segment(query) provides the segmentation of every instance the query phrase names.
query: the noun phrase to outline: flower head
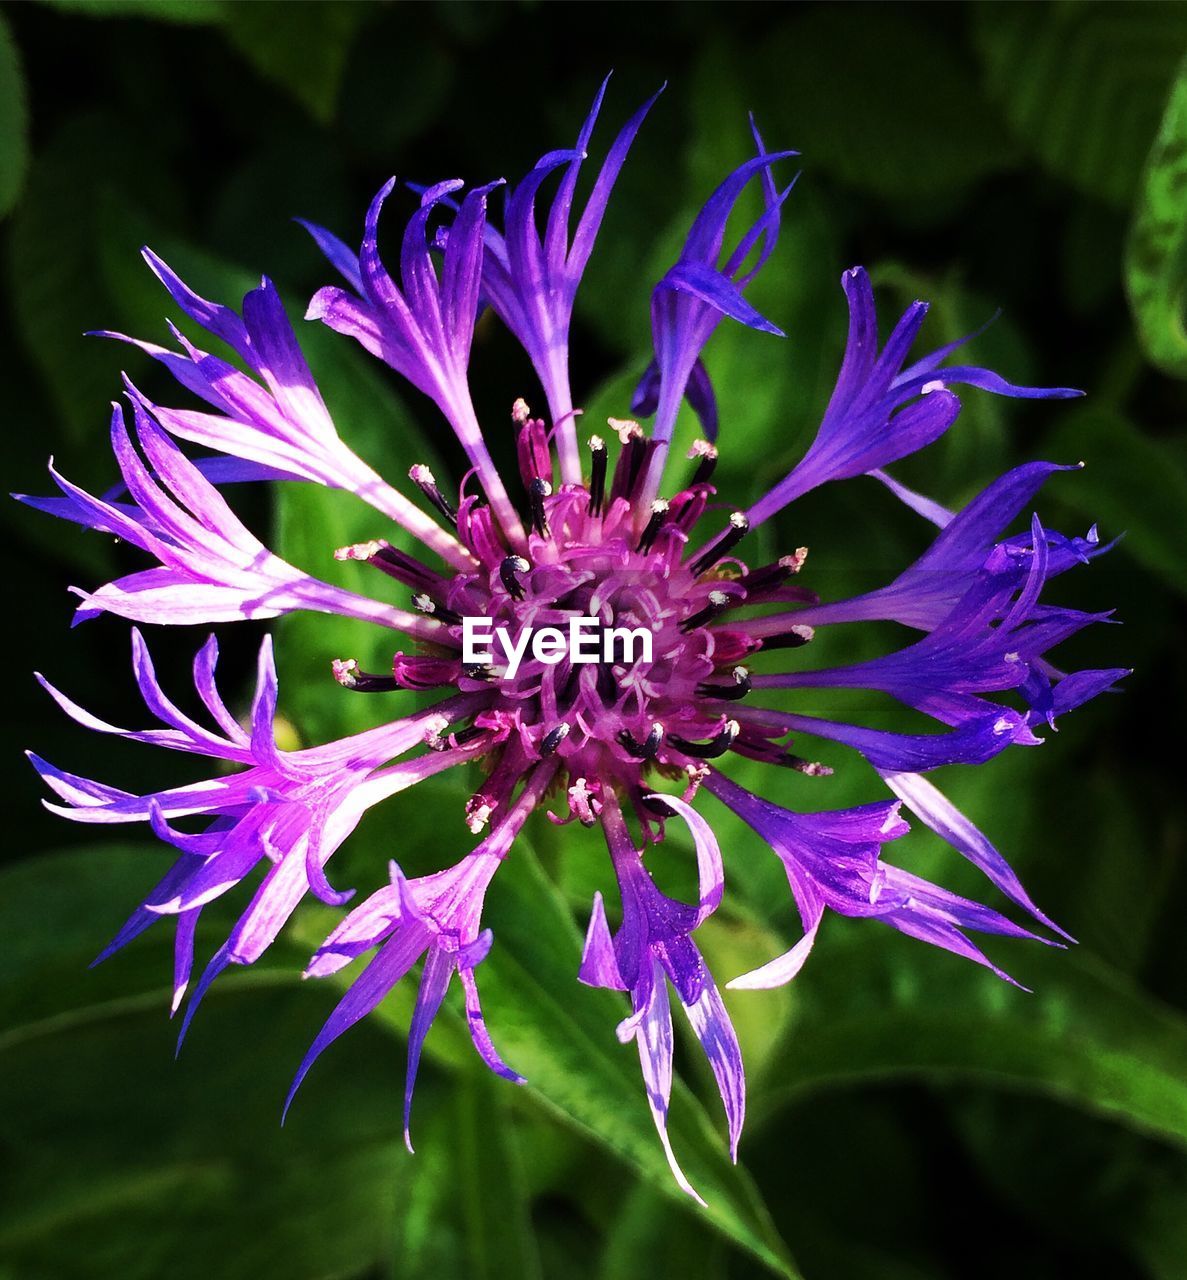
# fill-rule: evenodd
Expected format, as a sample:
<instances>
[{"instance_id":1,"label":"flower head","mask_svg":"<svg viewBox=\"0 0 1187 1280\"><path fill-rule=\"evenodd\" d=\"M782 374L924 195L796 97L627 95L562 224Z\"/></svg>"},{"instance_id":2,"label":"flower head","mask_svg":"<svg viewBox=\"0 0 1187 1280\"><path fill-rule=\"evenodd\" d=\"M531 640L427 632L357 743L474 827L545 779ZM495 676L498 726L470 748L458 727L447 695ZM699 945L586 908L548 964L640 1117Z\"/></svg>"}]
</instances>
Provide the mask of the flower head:
<instances>
[{"instance_id":1,"label":"flower head","mask_svg":"<svg viewBox=\"0 0 1187 1280\"><path fill-rule=\"evenodd\" d=\"M1031 900L1002 854L924 775L1040 743L1042 728L1117 682L1123 669L1062 672L1049 656L1060 641L1105 618L1048 602L1050 580L1105 551L1095 528L1078 538L1047 530L1029 507L1058 464L1030 462L994 481L958 513L906 488L883 468L933 442L959 419L956 386L1033 400L1077 393L1016 386L984 368L945 363L960 343L909 362L926 306L914 303L880 345L871 284L861 267L841 277L851 322L840 374L812 445L785 477L745 511L714 503L717 409L702 352L723 317L776 335L743 292L774 250L784 200L772 172L790 153L763 145L713 192L651 300L655 357L633 406L655 424L615 418L578 448L568 360L572 309L613 185L653 98L616 135L574 227L575 188L607 86L603 85L573 150L550 153L506 193L501 231L487 221L492 184L465 192L453 180L424 189L404 231L396 274L379 257L378 225L392 182L372 202L358 254L324 228L309 228L346 283L320 290L308 312L390 365L438 407L471 466L453 487L413 460L404 490L378 476L340 437L269 281L246 295L240 311L201 298L151 253L147 259L178 307L238 356L234 365L175 334L176 349L139 342L201 405L158 405L127 384L133 431L117 405L111 438L123 485L98 498L52 472L63 496L24 500L46 512L117 536L149 557L149 565L81 594L80 621L104 612L147 623L213 623L310 610L361 619L392 631L390 667L368 672L344 654L327 674L325 696L380 695L397 709L383 726L336 742L283 752L272 729L279 695L269 641L263 644L249 723L235 720L215 685L216 643L209 639L194 662L194 687L211 723L185 715L159 687L143 638L133 631L133 664L142 699L161 727L127 731L98 720L47 683L61 709L88 729L216 760L216 770L200 782L137 795L33 759L64 817L95 824L142 822L177 852L175 864L128 920L104 956L167 916L176 923L175 1009L188 987L198 914L262 867L263 879L191 994L184 1025L219 972L260 958L307 894L341 908L352 891L333 887L326 865L369 808L456 765L481 758L485 776L456 819L479 843L452 866L409 880L393 862L389 883L351 910L315 952L306 973L320 978L373 953L312 1044L288 1100L321 1052L424 959L409 1037L405 1127L424 1038L457 973L476 1052L500 1076L521 1079L499 1056L479 1000L476 972L493 943L482 917L485 894L533 810L550 804L552 821L602 827L618 894L595 898L575 976L629 996L618 1038L637 1044L650 1109L676 1179L694 1197L667 1136L673 1053L673 992L714 1074L735 1156L746 1109L742 1055L721 995L694 937L724 896L724 862L701 803L706 795L740 815L782 863L804 934L787 952L727 985L760 989L791 980L804 962L828 912L872 918L1002 973L968 935L1037 936L992 908L953 894L885 860L913 813L1042 927L1060 932ZM849 599L821 600L801 546L766 564L748 559L749 532L810 489L870 473L940 530L927 551L888 585ZM374 569L374 599L314 579L267 550L234 513L219 485L273 477L353 491L376 511L376 537L333 553ZM513 405L517 486L499 472L467 379L476 319L484 298L525 348L543 387L547 416ZM865 761L889 796L846 810L799 814L732 781L731 759L764 762L775 795L787 769L824 780L831 774L788 735L837 743ZM931 732L894 732L795 710L796 689L877 690L936 723ZM885 655L841 667L813 664L811 643L819 627L898 622L915 636ZM700 888L694 903L671 898L656 886L646 859L675 818L692 833ZM687 397L705 424L687 484L672 483L667 457L677 410ZM761 185L764 212L727 252L729 214L750 182ZM408 690L440 695L425 711L399 713ZM540 191L554 173L559 183L540 233ZM761 705L770 689L790 691L786 710ZM191 460L179 440L216 454ZM474 654L476 620L488 644Z\"/></svg>"},{"instance_id":2,"label":"flower head","mask_svg":"<svg viewBox=\"0 0 1187 1280\"><path fill-rule=\"evenodd\" d=\"M753 329L783 337L782 332L749 303L742 292L767 262L777 243L781 207L794 186L794 181L779 192L770 173L774 163L797 154L791 151L768 154L753 118L751 124L758 155L725 178L694 221L678 260L655 287L651 301L655 356L636 390L632 406L636 413L655 414L653 437L662 444L670 440L681 399L686 396L699 417L708 440L717 438L717 402L701 354L721 319L727 316ZM723 260L723 244L729 216L748 185L756 178L762 182L765 211Z\"/></svg>"}]
</instances>

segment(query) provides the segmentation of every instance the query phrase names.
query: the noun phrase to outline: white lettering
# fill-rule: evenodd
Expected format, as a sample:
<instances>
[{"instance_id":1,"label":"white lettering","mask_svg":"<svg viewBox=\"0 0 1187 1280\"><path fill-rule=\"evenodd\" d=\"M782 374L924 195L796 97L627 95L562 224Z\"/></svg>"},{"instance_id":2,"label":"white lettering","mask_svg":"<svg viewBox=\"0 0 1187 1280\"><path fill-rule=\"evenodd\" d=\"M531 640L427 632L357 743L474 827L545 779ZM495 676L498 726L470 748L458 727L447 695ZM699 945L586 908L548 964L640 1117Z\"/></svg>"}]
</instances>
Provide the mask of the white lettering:
<instances>
[{"instance_id":1,"label":"white lettering","mask_svg":"<svg viewBox=\"0 0 1187 1280\"><path fill-rule=\"evenodd\" d=\"M570 659L575 664L585 664L599 662L601 655L599 650L597 633L600 628L600 622L596 617L579 616L569 619L569 639Z\"/></svg>"},{"instance_id":2,"label":"white lettering","mask_svg":"<svg viewBox=\"0 0 1187 1280\"><path fill-rule=\"evenodd\" d=\"M534 633L532 640L532 651L535 659L547 665L557 665L568 651L568 642L564 634L556 627L543 627Z\"/></svg>"},{"instance_id":3,"label":"white lettering","mask_svg":"<svg viewBox=\"0 0 1187 1280\"><path fill-rule=\"evenodd\" d=\"M623 656L621 661L625 663L635 662L635 641L641 644L641 661L652 662L653 636L651 631L642 627L631 630L624 628L608 628L603 635L603 660L607 662L618 661L615 657L615 642L621 639Z\"/></svg>"},{"instance_id":4,"label":"white lettering","mask_svg":"<svg viewBox=\"0 0 1187 1280\"><path fill-rule=\"evenodd\" d=\"M531 633L525 629L520 632L517 644L512 644L507 629L500 627L494 632L508 660L507 677L513 679L516 675L531 638Z\"/></svg>"},{"instance_id":5,"label":"white lettering","mask_svg":"<svg viewBox=\"0 0 1187 1280\"><path fill-rule=\"evenodd\" d=\"M469 665L480 665L489 664L493 659L491 631L492 621L486 617L467 617L462 618L462 663ZM476 643L486 646L482 649L475 648Z\"/></svg>"},{"instance_id":6,"label":"white lettering","mask_svg":"<svg viewBox=\"0 0 1187 1280\"><path fill-rule=\"evenodd\" d=\"M597 617L577 615L569 618L567 635L559 627L548 626L535 630L521 628L513 641L508 627L498 627L487 617L462 617L462 662L467 665L487 665L496 661L496 653L500 650L506 661L505 674L507 679L515 679L529 650L534 660L545 665L556 665L567 655L573 664L649 662L653 661L653 633L647 628L605 628Z\"/></svg>"}]
</instances>

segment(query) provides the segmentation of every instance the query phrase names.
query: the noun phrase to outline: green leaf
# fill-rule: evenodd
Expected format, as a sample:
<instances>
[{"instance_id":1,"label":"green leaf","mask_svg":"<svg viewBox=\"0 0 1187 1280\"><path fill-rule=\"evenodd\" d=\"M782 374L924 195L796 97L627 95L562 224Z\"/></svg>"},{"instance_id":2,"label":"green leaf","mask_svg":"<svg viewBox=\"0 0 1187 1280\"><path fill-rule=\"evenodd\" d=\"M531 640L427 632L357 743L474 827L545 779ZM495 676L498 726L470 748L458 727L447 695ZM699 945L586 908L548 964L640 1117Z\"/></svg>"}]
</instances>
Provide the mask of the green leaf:
<instances>
[{"instance_id":1,"label":"green leaf","mask_svg":"<svg viewBox=\"0 0 1187 1280\"><path fill-rule=\"evenodd\" d=\"M1111 4L1101 2L1002 5L983 2L976 10L975 32L987 87L1023 144L1050 171L1090 195L1121 206L1131 197L1161 112L1166 91L1187 40L1187 8L1173 4Z\"/></svg>"},{"instance_id":2,"label":"green leaf","mask_svg":"<svg viewBox=\"0 0 1187 1280\"><path fill-rule=\"evenodd\" d=\"M1187 509L1187 471L1173 452L1117 414L1094 408L1070 413L1044 443L1043 454L1057 461L1086 461L1085 470L1060 492L1092 521L1100 521L1103 537L1126 535L1116 554L1129 555L1180 591L1187 590L1187 566L1183 560L1180 532L1183 511Z\"/></svg>"},{"instance_id":3,"label":"green leaf","mask_svg":"<svg viewBox=\"0 0 1187 1280\"><path fill-rule=\"evenodd\" d=\"M397 1276L467 1275L479 1280L502 1280L507 1277L542 1280L541 1263L529 1216L529 1204L518 1137L510 1105L508 1088L484 1069L472 1069L452 1081L450 1102L436 1107L424 1125L417 1124L418 1161L426 1161L425 1178L413 1178L406 1210L398 1216L393 1260Z\"/></svg>"},{"instance_id":4,"label":"green leaf","mask_svg":"<svg viewBox=\"0 0 1187 1280\"><path fill-rule=\"evenodd\" d=\"M237 360L218 340L183 313L142 258L140 246L149 246L202 295L239 309L242 297L259 283L258 275L185 240L165 223L130 201L123 192L107 186L98 197L99 276L117 310L119 322L129 334L170 345L172 340L166 324L172 322L203 349L214 348ZM131 353L125 345L117 349L126 361ZM184 397L186 393L177 388L174 394Z\"/></svg>"},{"instance_id":5,"label":"green leaf","mask_svg":"<svg viewBox=\"0 0 1187 1280\"><path fill-rule=\"evenodd\" d=\"M25 85L19 53L6 19L0 14L0 218L6 216L20 197L28 164L28 116Z\"/></svg>"},{"instance_id":6,"label":"green leaf","mask_svg":"<svg viewBox=\"0 0 1187 1280\"><path fill-rule=\"evenodd\" d=\"M26 352L73 440L103 446L109 401L118 390L120 367L128 362L128 353L115 344L84 335L114 322L111 301L95 265L100 253L100 193L118 180L132 162L131 149L116 117L96 114L73 118L42 147L31 168L25 194L12 219L8 246L14 316ZM135 240L121 240L130 269L138 268Z\"/></svg>"},{"instance_id":7,"label":"green leaf","mask_svg":"<svg viewBox=\"0 0 1187 1280\"><path fill-rule=\"evenodd\" d=\"M218 23L225 19L229 7L225 0L39 0L44 4L68 13L94 18L142 18L185 25L202 25Z\"/></svg>"},{"instance_id":8,"label":"green leaf","mask_svg":"<svg viewBox=\"0 0 1187 1280\"><path fill-rule=\"evenodd\" d=\"M903 6L864 7L858 22L846 7L824 6L798 11L747 54L746 80L760 88L767 143L800 148L806 162L863 191L914 202L949 194L1015 163L1016 150L992 107L979 94L975 75L964 54L925 13Z\"/></svg>"},{"instance_id":9,"label":"green leaf","mask_svg":"<svg viewBox=\"0 0 1187 1280\"><path fill-rule=\"evenodd\" d=\"M543 1275L527 1209L526 1186L522 1157L509 1106L508 1091L500 1087L498 1079L485 1072L470 1075L460 1086L454 1098L454 1140L459 1173L458 1183L468 1246L466 1274L486 1280L499 1280L507 1275L537 1280Z\"/></svg>"},{"instance_id":10,"label":"green leaf","mask_svg":"<svg viewBox=\"0 0 1187 1280\"><path fill-rule=\"evenodd\" d=\"M399 10L388 10L384 20L397 29L392 35L408 48L415 41L416 57L402 60L399 76L391 75L391 41L380 28L376 38L357 43L350 57L350 73L342 83L338 125L349 139L351 148L375 161L384 172L395 163L401 149L433 127L443 110L448 110L459 71L457 60L431 29L432 16L427 6L401 6ZM352 227L359 210L351 210Z\"/></svg>"},{"instance_id":11,"label":"green leaf","mask_svg":"<svg viewBox=\"0 0 1187 1280\"><path fill-rule=\"evenodd\" d=\"M275 1270L289 1277L350 1276L383 1258L403 1179L412 1172L399 1138L398 1090L392 1088L390 1049L377 1027L363 1028L333 1090L318 1090L281 1130L278 1101L312 1023L309 994L289 983L286 989L239 982L212 1000L179 1065L169 1064L169 1033L159 1001L96 1006L86 1022L64 1022L0 1046L0 1137L10 1158L0 1219L0 1253L24 1274L81 1277L125 1276L248 1277ZM431 1099L432 1083L426 1079L424 1101Z\"/></svg>"},{"instance_id":12,"label":"green leaf","mask_svg":"<svg viewBox=\"0 0 1187 1280\"><path fill-rule=\"evenodd\" d=\"M830 1091L806 1099L756 1136L753 1162L764 1182L777 1184L780 1194L773 1206L780 1230L794 1240L806 1275L861 1280L949 1280L963 1270L941 1265L942 1233L936 1231L937 1184L949 1178L950 1160L937 1155L935 1144L941 1138L927 1113L911 1105L907 1090Z\"/></svg>"},{"instance_id":13,"label":"green leaf","mask_svg":"<svg viewBox=\"0 0 1187 1280\"><path fill-rule=\"evenodd\" d=\"M1184 289L1187 284L1187 60L1183 61L1171 90L1165 113L1147 160L1126 249L1125 278L1129 299L1137 324L1138 336L1150 360L1168 373L1187 377L1187 329L1184 324Z\"/></svg>"},{"instance_id":14,"label":"green leaf","mask_svg":"<svg viewBox=\"0 0 1187 1280\"><path fill-rule=\"evenodd\" d=\"M1131 1205L1126 1224L1135 1252L1148 1267L1151 1280L1179 1280L1187 1250L1187 1166L1181 1165L1173 1170L1161 1170L1149 1181L1153 1184L1136 1206Z\"/></svg>"},{"instance_id":15,"label":"green leaf","mask_svg":"<svg viewBox=\"0 0 1187 1280\"><path fill-rule=\"evenodd\" d=\"M1013 946L1004 964L1035 993L1023 993L976 966L858 921L838 923L818 940L811 964L798 979L802 1004L785 1049L783 1090L768 1100L769 1109L823 1087L907 1078L942 1080L965 1077L1049 1095L1187 1148L1187 1024L1177 1013L1142 995L1132 984L1086 953Z\"/></svg>"},{"instance_id":16,"label":"green leaf","mask_svg":"<svg viewBox=\"0 0 1187 1280\"><path fill-rule=\"evenodd\" d=\"M611 1224L597 1271L597 1280L637 1280L646 1258L646 1273L655 1280L686 1280L690 1275L702 1280L723 1280L726 1275L726 1256L720 1241L714 1240L698 1223L689 1223L686 1218L665 1212L667 1206L661 1196L651 1187L640 1186L631 1193Z\"/></svg>"},{"instance_id":17,"label":"green leaf","mask_svg":"<svg viewBox=\"0 0 1187 1280\"><path fill-rule=\"evenodd\" d=\"M282 0L254 0L229 6L225 31L231 43L264 78L279 86L306 108L314 119L323 124L333 117L350 47L362 23L370 16L372 6L364 3L341 4L334 0L305 0L297 6Z\"/></svg>"},{"instance_id":18,"label":"green leaf","mask_svg":"<svg viewBox=\"0 0 1187 1280\"><path fill-rule=\"evenodd\" d=\"M333 990L297 982L297 961L289 954L290 968L235 975L212 994L178 1064L170 1062L175 1029L167 1019L168 934L160 926L100 969L87 972L86 963L159 872L164 861L149 847L102 846L43 856L0 872L0 919L13 961L0 971L0 999L6 1031L0 1039L0 1141L7 1155L0 1183L0 1255L23 1276L152 1279L166 1271L184 1280L249 1277L274 1271L297 1280L356 1274L384 1258L402 1181L416 1168L403 1152L390 1042L379 1021L364 1027L340 1063L333 1089L316 1080L282 1130L279 1105L295 1064L333 1000ZM431 1106L436 1080L429 1068L423 1101Z\"/></svg>"},{"instance_id":19,"label":"green leaf","mask_svg":"<svg viewBox=\"0 0 1187 1280\"><path fill-rule=\"evenodd\" d=\"M1051 1099L967 1086L940 1092L945 1110L990 1192L1039 1234L1074 1243L1086 1259L1094 1253L1106 1257L1128 1246L1158 1274L1152 1260L1175 1239L1153 1213L1147 1217L1136 1202L1139 1197L1155 1206L1162 1192L1171 1190L1170 1172L1179 1185L1181 1213L1182 1174L1187 1168L1183 1153L1162 1149L1146 1136L1062 1106ZM1058 1224L1051 1228L1051 1188L1061 1188ZM1049 1269L1036 1265L1037 1275Z\"/></svg>"},{"instance_id":20,"label":"green leaf","mask_svg":"<svg viewBox=\"0 0 1187 1280\"><path fill-rule=\"evenodd\" d=\"M354 658L364 671L389 672L396 649L413 651L413 642L374 624L335 615L300 612L278 619L274 625L282 707L304 743L321 743L375 726L395 713L404 714L417 705L412 694L397 709L387 700L342 689L333 679L331 665L335 659ZM398 585L364 563L333 560L333 549L380 536L398 546L407 541L387 527L388 522L353 495L312 484L294 483L277 486L275 533L270 543L277 554L324 580L366 596L390 600L407 608L407 591L400 597Z\"/></svg>"}]
</instances>

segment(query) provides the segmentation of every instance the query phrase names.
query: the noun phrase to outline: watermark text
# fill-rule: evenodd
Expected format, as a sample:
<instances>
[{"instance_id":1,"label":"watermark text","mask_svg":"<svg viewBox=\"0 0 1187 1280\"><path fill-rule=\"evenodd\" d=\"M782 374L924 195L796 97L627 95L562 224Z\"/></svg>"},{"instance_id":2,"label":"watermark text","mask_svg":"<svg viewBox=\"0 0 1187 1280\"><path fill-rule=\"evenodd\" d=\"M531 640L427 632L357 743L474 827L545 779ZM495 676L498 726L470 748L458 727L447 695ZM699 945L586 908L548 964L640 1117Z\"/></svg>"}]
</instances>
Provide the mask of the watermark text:
<instances>
[{"instance_id":1,"label":"watermark text","mask_svg":"<svg viewBox=\"0 0 1187 1280\"><path fill-rule=\"evenodd\" d=\"M567 633L558 627L524 628L513 638L506 627L496 627L491 618L466 616L462 620L462 662L468 665L497 665L496 649L500 650L505 660L507 678L515 678L526 655L546 665L557 665L566 656L572 664L650 662L653 654L653 633L647 628L606 627L597 617L576 616L569 618Z\"/></svg>"}]
</instances>

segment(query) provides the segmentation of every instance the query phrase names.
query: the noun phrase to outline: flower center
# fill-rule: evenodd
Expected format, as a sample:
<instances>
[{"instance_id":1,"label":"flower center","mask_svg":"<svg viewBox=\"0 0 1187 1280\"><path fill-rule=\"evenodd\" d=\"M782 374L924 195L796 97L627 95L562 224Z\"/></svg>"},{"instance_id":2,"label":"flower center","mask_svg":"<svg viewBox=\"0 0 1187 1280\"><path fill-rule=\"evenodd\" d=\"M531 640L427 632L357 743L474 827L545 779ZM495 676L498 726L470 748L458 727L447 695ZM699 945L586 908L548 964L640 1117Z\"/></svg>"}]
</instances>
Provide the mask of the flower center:
<instances>
[{"instance_id":1,"label":"flower center","mask_svg":"<svg viewBox=\"0 0 1187 1280\"><path fill-rule=\"evenodd\" d=\"M730 750L795 764L761 729L747 727L737 710L751 687L746 657L759 649L806 643L810 628L794 628L783 636L755 636L729 618L740 606L810 594L783 586L802 564L802 553L753 572L731 553L750 527L744 514L736 511L706 546L690 550L694 529L707 509L716 450L702 442L692 453L701 461L688 489L639 510L651 451L636 423L612 421L623 442L611 479L605 443L593 436L589 484L552 485L550 457L543 422L522 417L518 452L528 501L528 533L521 551L509 551L483 497L465 496L455 510L426 467L414 467L410 477L458 533L477 567L443 578L381 542L345 549L338 554L368 560L413 588L416 607L442 623L441 639L414 655L396 654L392 677L364 675L352 664L335 664L340 682L355 689L456 687L462 694L486 693L484 708L454 739L488 731L499 753L488 784L470 804L471 825L478 829L505 799L500 778L515 779L535 760L556 756L571 780L637 790L641 763L695 773L704 761Z\"/></svg>"}]
</instances>

